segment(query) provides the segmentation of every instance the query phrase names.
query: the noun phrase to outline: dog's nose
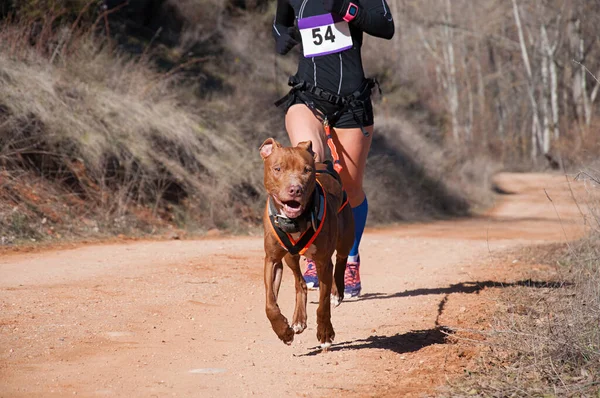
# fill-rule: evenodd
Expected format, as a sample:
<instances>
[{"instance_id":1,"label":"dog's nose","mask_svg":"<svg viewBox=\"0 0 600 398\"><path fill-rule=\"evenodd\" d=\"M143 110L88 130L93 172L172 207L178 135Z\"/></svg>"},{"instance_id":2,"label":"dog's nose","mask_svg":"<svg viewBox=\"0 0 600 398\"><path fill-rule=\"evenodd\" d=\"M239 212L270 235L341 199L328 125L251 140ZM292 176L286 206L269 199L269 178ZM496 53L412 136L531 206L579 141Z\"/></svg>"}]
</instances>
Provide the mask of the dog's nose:
<instances>
[{"instance_id":1,"label":"dog's nose","mask_svg":"<svg viewBox=\"0 0 600 398\"><path fill-rule=\"evenodd\" d=\"M302 194L303 190L302 186L298 185L291 185L288 190L289 195L295 197L299 196Z\"/></svg>"}]
</instances>

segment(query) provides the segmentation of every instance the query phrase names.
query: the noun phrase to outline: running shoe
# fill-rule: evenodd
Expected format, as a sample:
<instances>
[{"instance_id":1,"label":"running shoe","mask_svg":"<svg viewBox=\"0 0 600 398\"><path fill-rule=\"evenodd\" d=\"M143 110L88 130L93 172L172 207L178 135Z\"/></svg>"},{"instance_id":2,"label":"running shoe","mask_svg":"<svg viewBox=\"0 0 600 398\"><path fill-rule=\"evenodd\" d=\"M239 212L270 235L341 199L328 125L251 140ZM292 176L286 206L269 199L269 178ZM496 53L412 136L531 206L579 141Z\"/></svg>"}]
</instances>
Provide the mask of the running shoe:
<instances>
[{"instance_id":1,"label":"running shoe","mask_svg":"<svg viewBox=\"0 0 600 398\"><path fill-rule=\"evenodd\" d=\"M344 280L345 287L344 292L344 297L349 298L358 297L361 292L361 285L359 269L360 267L360 258L358 256L356 262L348 261L346 266Z\"/></svg>"}]
</instances>

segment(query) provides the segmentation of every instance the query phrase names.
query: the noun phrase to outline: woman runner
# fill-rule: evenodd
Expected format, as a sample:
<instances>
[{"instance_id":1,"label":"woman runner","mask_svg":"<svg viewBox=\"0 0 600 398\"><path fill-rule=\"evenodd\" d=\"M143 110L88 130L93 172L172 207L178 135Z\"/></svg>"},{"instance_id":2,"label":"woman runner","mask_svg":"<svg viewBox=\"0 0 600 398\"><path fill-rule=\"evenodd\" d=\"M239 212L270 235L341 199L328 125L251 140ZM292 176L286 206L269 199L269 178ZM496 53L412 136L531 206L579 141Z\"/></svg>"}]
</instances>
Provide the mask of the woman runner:
<instances>
[{"instance_id":1,"label":"woman runner","mask_svg":"<svg viewBox=\"0 0 600 398\"><path fill-rule=\"evenodd\" d=\"M277 53L286 55L297 44L302 43L303 54L300 58L297 73L290 78L291 92L277 103L286 109L285 125L292 145L296 146L299 142L311 140L317 161L324 162L326 137L324 126L329 125L333 130L332 138L342 167L340 174L355 219L355 241L347 263L345 278L345 297L358 297L361 291L359 246L367 219L368 202L362 186L367 157L372 140L374 118L370 96L372 88L378 83L372 79L366 79L362 65L361 50L364 33L380 38L391 39L394 34L394 23L386 0L278 0L273 29ZM309 288L318 288L318 280L314 263L309 259L304 277Z\"/></svg>"}]
</instances>

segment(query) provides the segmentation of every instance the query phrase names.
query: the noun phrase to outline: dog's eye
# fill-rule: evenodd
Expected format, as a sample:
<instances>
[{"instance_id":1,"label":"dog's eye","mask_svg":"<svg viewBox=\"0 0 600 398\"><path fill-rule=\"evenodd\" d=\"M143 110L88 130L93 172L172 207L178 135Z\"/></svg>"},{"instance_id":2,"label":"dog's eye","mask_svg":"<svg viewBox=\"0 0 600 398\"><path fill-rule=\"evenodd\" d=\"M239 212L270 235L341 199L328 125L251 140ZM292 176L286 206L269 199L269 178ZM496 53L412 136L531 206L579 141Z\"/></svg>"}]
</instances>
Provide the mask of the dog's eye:
<instances>
[{"instance_id":1,"label":"dog's eye","mask_svg":"<svg viewBox=\"0 0 600 398\"><path fill-rule=\"evenodd\" d=\"M274 166L273 169L274 171L279 172L281 171L281 167L279 166Z\"/></svg>"},{"instance_id":2,"label":"dog's eye","mask_svg":"<svg viewBox=\"0 0 600 398\"><path fill-rule=\"evenodd\" d=\"M304 173L308 173L307 174L312 172L312 168L310 166L306 166L304 169Z\"/></svg>"}]
</instances>

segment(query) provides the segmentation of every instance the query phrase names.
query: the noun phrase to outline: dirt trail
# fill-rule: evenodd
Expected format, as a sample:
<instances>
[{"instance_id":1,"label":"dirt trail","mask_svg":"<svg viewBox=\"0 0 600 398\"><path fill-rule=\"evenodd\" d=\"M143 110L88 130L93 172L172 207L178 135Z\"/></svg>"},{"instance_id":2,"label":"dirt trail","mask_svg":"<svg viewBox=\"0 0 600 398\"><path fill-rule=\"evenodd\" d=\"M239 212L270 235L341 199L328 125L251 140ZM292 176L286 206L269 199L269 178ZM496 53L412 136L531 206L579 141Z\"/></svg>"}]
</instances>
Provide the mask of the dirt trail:
<instances>
[{"instance_id":1,"label":"dirt trail","mask_svg":"<svg viewBox=\"0 0 600 398\"><path fill-rule=\"evenodd\" d=\"M498 205L485 217L368 230L362 241L363 296L357 301L346 301L332 313L337 342L329 353L320 353L317 347L315 320L317 292L309 292L309 328L288 347L281 343L272 331L264 313L261 238L157 242L88 246L70 250L0 256L0 397L98 396L143 397L320 396L417 396L429 393L468 366L473 353L446 343L445 327L487 327L481 310L495 303L482 292L494 282L517 282L533 267L519 262L499 263L497 253L520 246L578 238L585 231L564 176L537 174L501 174L496 180L501 188L514 194L500 196ZM292 275L286 268L279 301L284 314L290 318L293 310Z\"/></svg>"}]
</instances>

